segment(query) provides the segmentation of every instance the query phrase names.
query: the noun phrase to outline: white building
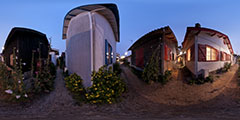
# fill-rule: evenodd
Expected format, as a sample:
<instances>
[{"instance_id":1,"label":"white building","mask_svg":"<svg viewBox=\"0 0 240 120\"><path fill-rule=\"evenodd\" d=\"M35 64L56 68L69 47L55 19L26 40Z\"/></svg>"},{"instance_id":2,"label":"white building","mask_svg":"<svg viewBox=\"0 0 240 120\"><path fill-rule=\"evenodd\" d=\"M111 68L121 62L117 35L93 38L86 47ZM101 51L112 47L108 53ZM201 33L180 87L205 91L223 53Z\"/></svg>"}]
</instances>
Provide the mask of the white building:
<instances>
[{"instance_id":1,"label":"white building","mask_svg":"<svg viewBox=\"0 0 240 120\"><path fill-rule=\"evenodd\" d=\"M186 66L192 73L196 75L196 77L199 75L204 75L204 77L208 76L208 73L216 70L223 67L226 62L228 63L232 63L233 61L233 51L232 46L228 37L228 36L222 33L212 29L206 28L201 27L200 24L196 24L196 26L194 27L188 27L187 30L184 41L182 44L183 48L182 51L187 54L186 55L185 61Z\"/></svg>"},{"instance_id":2,"label":"white building","mask_svg":"<svg viewBox=\"0 0 240 120\"><path fill-rule=\"evenodd\" d=\"M51 61L56 67L57 63L57 59L59 54L59 50L57 49L51 48L51 50L49 54L51 55Z\"/></svg>"},{"instance_id":3,"label":"white building","mask_svg":"<svg viewBox=\"0 0 240 120\"><path fill-rule=\"evenodd\" d=\"M64 19L63 32L63 39L66 39L66 66L70 73L76 73L82 77L84 86L87 87L91 86L91 75L92 71L97 71L101 66L106 65L110 65L116 61L116 43L119 42L119 18L118 9L115 4L98 4L94 5L90 5L82 6L75 8L68 12Z\"/></svg>"}]
</instances>

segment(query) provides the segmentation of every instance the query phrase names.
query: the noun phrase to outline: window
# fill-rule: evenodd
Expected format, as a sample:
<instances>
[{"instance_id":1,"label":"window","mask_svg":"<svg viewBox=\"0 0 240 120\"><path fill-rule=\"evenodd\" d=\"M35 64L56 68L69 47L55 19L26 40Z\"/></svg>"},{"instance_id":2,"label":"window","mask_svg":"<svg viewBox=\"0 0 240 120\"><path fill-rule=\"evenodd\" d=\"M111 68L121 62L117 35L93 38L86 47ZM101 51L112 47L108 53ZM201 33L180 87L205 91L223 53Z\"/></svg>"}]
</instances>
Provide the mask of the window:
<instances>
[{"instance_id":1,"label":"window","mask_svg":"<svg viewBox=\"0 0 240 120\"><path fill-rule=\"evenodd\" d=\"M187 51L187 61L190 61L191 59L191 51L190 47Z\"/></svg>"},{"instance_id":2,"label":"window","mask_svg":"<svg viewBox=\"0 0 240 120\"><path fill-rule=\"evenodd\" d=\"M112 64L113 60L113 56L112 47L108 42L109 41L105 40L105 64L107 65Z\"/></svg>"},{"instance_id":3,"label":"window","mask_svg":"<svg viewBox=\"0 0 240 120\"><path fill-rule=\"evenodd\" d=\"M206 49L206 61L216 61L218 57L218 51L215 49L211 47L207 46Z\"/></svg>"}]
</instances>

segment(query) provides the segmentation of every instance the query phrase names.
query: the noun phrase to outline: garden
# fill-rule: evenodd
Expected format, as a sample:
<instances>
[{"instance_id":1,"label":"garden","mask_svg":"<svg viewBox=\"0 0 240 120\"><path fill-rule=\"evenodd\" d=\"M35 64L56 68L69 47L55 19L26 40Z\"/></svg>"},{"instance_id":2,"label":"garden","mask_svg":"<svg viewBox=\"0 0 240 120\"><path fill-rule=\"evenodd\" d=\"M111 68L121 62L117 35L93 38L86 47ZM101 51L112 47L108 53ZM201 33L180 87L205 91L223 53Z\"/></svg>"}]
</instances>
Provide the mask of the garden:
<instances>
[{"instance_id":1,"label":"garden","mask_svg":"<svg viewBox=\"0 0 240 120\"><path fill-rule=\"evenodd\" d=\"M45 60L42 59L40 55L39 56L38 60L35 60L39 62L35 64L32 56L31 71L25 72L23 73L22 69L22 65L25 65L20 61L22 60L17 60L15 49L13 51L13 66L9 67L4 62L0 62L0 90L1 94L5 96L4 99L0 99L1 101L10 102L14 102L19 103L31 100L37 95L39 95L43 93L48 93L54 89L54 80L56 76L56 68L54 64L50 62L50 58L49 57Z\"/></svg>"},{"instance_id":2,"label":"garden","mask_svg":"<svg viewBox=\"0 0 240 120\"><path fill-rule=\"evenodd\" d=\"M121 97L122 95L126 90L126 85L122 79L120 78L121 68L120 70L120 65L116 62L113 66L114 69L111 67L104 66L98 69L100 70L97 71L93 71L91 76L92 78L92 86L87 88L84 87L82 83L83 81L81 77L74 73L65 78L65 82L66 86L68 89L72 94L73 98L77 100L79 103L84 102L84 103L97 104L111 104L116 103L121 101Z\"/></svg>"}]
</instances>

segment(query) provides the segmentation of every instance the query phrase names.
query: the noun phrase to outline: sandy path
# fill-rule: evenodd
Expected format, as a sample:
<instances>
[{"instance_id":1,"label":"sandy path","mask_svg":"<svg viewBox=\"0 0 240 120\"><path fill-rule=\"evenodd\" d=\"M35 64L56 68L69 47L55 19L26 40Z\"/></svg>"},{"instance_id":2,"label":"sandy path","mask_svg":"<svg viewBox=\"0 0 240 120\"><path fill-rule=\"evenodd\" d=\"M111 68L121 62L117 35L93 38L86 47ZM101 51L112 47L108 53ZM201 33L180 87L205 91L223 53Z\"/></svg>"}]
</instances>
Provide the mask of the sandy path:
<instances>
[{"instance_id":1,"label":"sandy path","mask_svg":"<svg viewBox=\"0 0 240 120\"><path fill-rule=\"evenodd\" d=\"M63 78L59 69L55 83L55 90L50 93L51 94L44 95L30 104L30 103L23 106L8 106L0 103L0 120L25 119L63 120L93 119L159 119L168 119L172 120L179 119L191 120L196 118L200 120L210 119L238 119L240 116L240 89L238 85L237 76L235 73L237 66L231 68L231 71L223 75L223 77L229 77L224 82L228 83L223 85L222 82L216 81L212 84L206 84L199 86L190 86L183 83L179 79L173 80L163 86L159 84L147 85L136 77L128 68L122 66L123 70L122 77L127 83L128 87L128 92L124 94L122 102L111 105L104 105L100 106L85 104L79 106L75 104L74 100L72 99L64 85ZM199 96L191 93L198 92L193 90L193 89L197 88L197 90L202 89L208 87L205 91L206 94L212 94L214 97L208 97L209 99L205 101ZM217 86L221 86L225 88L208 93L214 89L209 89ZM186 99L189 99L187 101L193 105L186 106ZM195 97L189 98L185 98L186 96L190 96L192 95ZM178 77L178 73L174 73L174 77ZM193 103L197 101L194 105Z\"/></svg>"}]
</instances>

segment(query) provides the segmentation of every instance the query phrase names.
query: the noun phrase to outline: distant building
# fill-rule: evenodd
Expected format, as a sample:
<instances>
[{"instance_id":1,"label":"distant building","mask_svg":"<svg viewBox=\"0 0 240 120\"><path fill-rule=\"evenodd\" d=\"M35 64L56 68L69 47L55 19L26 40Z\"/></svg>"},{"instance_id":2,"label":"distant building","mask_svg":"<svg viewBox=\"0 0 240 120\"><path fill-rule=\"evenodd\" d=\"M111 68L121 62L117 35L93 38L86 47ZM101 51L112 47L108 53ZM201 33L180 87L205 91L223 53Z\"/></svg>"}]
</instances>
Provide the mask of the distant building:
<instances>
[{"instance_id":1,"label":"distant building","mask_svg":"<svg viewBox=\"0 0 240 120\"><path fill-rule=\"evenodd\" d=\"M91 79L91 75L92 71L97 71L101 66L106 65L110 65L116 61L116 43L119 42L119 18L118 9L115 4L97 4L93 5L87 5L78 7L73 9L68 12L64 19L63 32L63 39L66 39L66 66L70 74L71 73L76 73L82 77L84 86L88 87L92 85Z\"/></svg>"},{"instance_id":2,"label":"distant building","mask_svg":"<svg viewBox=\"0 0 240 120\"><path fill-rule=\"evenodd\" d=\"M59 50L57 49L51 48L50 53L49 53L51 56L51 62L55 65L57 65L57 59L59 54Z\"/></svg>"},{"instance_id":3,"label":"distant building","mask_svg":"<svg viewBox=\"0 0 240 120\"><path fill-rule=\"evenodd\" d=\"M15 47L15 51L17 63L21 63L20 62L21 59L22 67L22 71L24 72L29 71L31 70L32 56L33 54L34 56L34 64L36 65L39 60L39 53L41 53L41 59L43 60L42 62L47 59L48 55L48 50L49 46L48 39L47 39L45 34L39 32L34 30L25 28L22 28L14 27L9 34L4 46L3 54L4 58L4 62L5 62L7 66L12 67L13 65L13 52Z\"/></svg>"},{"instance_id":4,"label":"distant building","mask_svg":"<svg viewBox=\"0 0 240 120\"><path fill-rule=\"evenodd\" d=\"M146 34L136 41L136 42L128 49L132 51L131 60L131 65L137 68L137 69L141 69L143 70L144 68L149 62L153 54L157 49L160 51L159 54L160 59L159 62L160 71L158 71L162 74L167 70L171 70L175 67L178 47L178 43L175 36L173 32L169 26L168 26L150 32Z\"/></svg>"},{"instance_id":5,"label":"distant building","mask_svg":"<svg viewBox=\"0 0 240 120\"><path fill-rule=\"evenodd\" d=\"M212 29L206 28L201 27L200 24L196 24L196 26L194 27L188 27L187 30L184 41L182 44L183 47L182 50L185 54L186 57L185 60L186 67L197 77L202 74L204 77L208 76L209 72L214 71L224 66L224 63L229 63L233 62L233 51L232 46L228 37L228 36L222 33Z\"/></svg>"}]
</instances>

